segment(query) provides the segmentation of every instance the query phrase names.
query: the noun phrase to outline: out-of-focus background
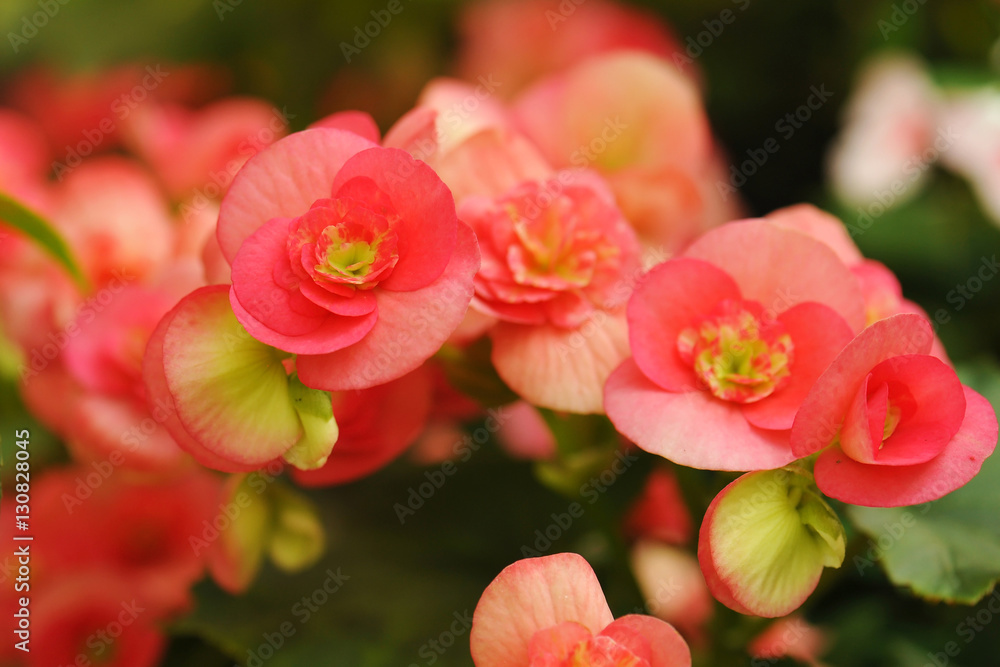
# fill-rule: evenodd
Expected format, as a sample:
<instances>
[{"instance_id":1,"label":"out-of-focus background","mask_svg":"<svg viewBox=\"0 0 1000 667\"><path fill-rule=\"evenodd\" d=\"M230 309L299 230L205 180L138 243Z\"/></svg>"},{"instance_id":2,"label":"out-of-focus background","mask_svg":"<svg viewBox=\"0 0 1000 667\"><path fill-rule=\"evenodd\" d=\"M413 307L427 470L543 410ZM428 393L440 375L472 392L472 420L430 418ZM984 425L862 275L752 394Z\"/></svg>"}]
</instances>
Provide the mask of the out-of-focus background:
<instances>
[{"instance_id":1,"label":"out-of-focus background","mask_svg":"<svg viewBox=\"0 0 1000 667\"><path fill-rule=\"evenodd\" d=\"M929 151L941 131L944 142L927 163L914 163L895 177L859 186L836 174L871 151L870 161L891 150L859 129L852 146L844 131L849 121L862 125L898 101L901 111L880 122L893 131L906 123L906 111L923 103L904 80L898 94L855 105L865 69L885 55L905 56L926 86L943 99L973 91L1000 97L1000 3L971 0L824 0L817 2L746 0L678 0L668 3L632 2L666 21L676 38L683 66L700 80L711 125L725 153L727 179L753 216L805 201L840 216L865 255L884 263L898 275L905 295L928 311L951 358L969 372L993 379L1000 348L1000 205L1000 177L1000 113L987 100L980 137L958 137L955 143L998 147L976 170L952 154L946 119L930 133ZM434 507L401 524L392 506L430 478L410 463L399 463L360 483L308 493L322 509L329 546L320 563L294 576L268 566L246 596L232 597L206 580L195 587L195 610L171 621L162 665L335 665L470 665L466 617L495 573L518 557L568 501L531 480L529 466L486 450L424 503ZM361 109L372 114L384 132L413 105L426 82L439 75L491 76L463 54L476 47L467 12L472 1L394 0L401 11L387 14L387 1L326 2L318 0L3 0L0 4L0 103L45 119L85 97L43 95L45 76L97 76L131 65L144 70L192 107L227 94L268 100L296 131L335 111ZM868 561L873 543L857 539L836 585L818 590L804 611L809 621L824 628L830 647L823 664L847 666L932 665L994 666L1000 639L1000 624L991 608L931 604L905 595ZM622 547L601 537L639 491L641 475L610 488L602 503L558 539L559 548L591 555L616 616L642 606L642 597L626 567L599 562ZM701 664L799 664L787 658L753 662L741 649L764 626L719 608L712 623L714 647L700 649ZM514 22L489 37L530 58L536 44ZM2 392L4 429L26 421L13 378L6 379ZM55 439L30 420L41 463L67 458ZM78 137L53 137L53 155L70 157ZM589 0L564 0L566 19ZM94 118L129 112L103 103ZM379 16L390 16L369 35L363 29ZM333 577L337 593L315 595ZM941 653L951 641L961 650L954 656ZM145 94L126 99L138 109Z\"/></svg>"}]
</instances>

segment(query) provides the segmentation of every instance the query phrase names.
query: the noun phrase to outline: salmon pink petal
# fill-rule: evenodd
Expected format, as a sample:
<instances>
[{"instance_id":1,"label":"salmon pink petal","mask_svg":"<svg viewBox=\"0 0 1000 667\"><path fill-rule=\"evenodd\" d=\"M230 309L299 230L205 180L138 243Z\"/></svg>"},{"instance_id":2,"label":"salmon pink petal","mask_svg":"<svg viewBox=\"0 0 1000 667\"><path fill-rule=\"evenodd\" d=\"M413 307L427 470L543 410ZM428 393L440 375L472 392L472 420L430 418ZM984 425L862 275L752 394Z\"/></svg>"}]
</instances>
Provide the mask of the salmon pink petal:
<instances>
[{"instance_id":1,"label":"salmon pink petal","mask_svg":"<svg viewBox=\"0 0 1000 667\"><path fill-rule=\"evenodd\" d=\"M699 386L691 365L681 359L677 344L680 333L695 324L698 317L711 311L716 304L725 299L740 299L740 289L732 278L722 270L704 261L686 258L678 258L655 267L642 280L633 293L627 309L630 345L635 363L648 378L664 389L672 391L687 391Z\"/></svg>"},{"instance_id":2,"label":"salmon pink petal","mask_svg":"<svg viewBox=\"0 0 1000 667\"><path fill-rule=\"evenodd\" d=\"M327 354L303 353L297 360L297 369L302 382L311 387L335 391L366 388L398 378L415 369L436 352L463 320L473 293L472 279L479 267L478 244L472 231L465 224L458 224L459 241L444 273L427 287L409 292L376 290L377 320L364 337L357 342Z\"/></svg>"},{"instance_id":3,"label":"salmon pink petal","mask_svg":"<svg viewBox=\"0 0 1000 667\"><path fill-rule=\"evenodd\" d=\"M831 248L846 266L852 267L865 259L848 232L846 226L836 217L809 204L799 204L777 210L765 216L766 221L804 233L824 243Z\"/></svg>"},{"instance_id":4,"label":"salmon pink petal","mask_svg":"<svg viewBox=\"0 0 1000 667\"><path fill-rule=\"evenodd\" d=\"M816 483L823 493L833 498L856 505L876 507L893 507L919 504L935 500L966 484L979 472L983 462L995 449L998 431L996 414L988 401L973 390L965 387L966 413L960 429L939 455L927 462L913 465L876 466L858 462L845 455L839 448L831 448L818 457L815 468Z\"/></svg>"},{"instance_id":5,"label":"salmon pink petal","mask_svg":"<svg viewBox=\"0 0 1000 667\"><path fill-rule=\"evenodd\" d=\"M321 354L349 346L364 338L376 324L379 314L377 309L365 315L354 317L329 315L313 330L301 336L287 336L275 331L253 318L230 292L231 307L241 324L251 336L276 348L296 354Z\"/></svg>"},{"instance_id":6,"label":"salmon pink petal","mask_svg":"<svg viewBox=\"0 0 1000 667\"><path fill-rule=\"evenodd\" d=\"M829 306L841 315L856 332L865 326L864 303L858 281L828 245L805 234L758 219L730 223L706 232L685 251L685 256L704 260L724 269L739 284L743 298L758 301L769 312L778 314L801 302L817 302Z\"/></svg>"},{"instance_id":7,"label":"salmon pink petal","mask_svg":"<svg viewBox=\"0 0 1000 667\"><path fill-rule=\"evenodd\" d=\"M593 636L592 632L582 625L572 621L567 621L539 631L530 638L528 651L532 666L537 662L545 664L545 660L558 664L570 657L579 644L589 641Z\"/></svg>"},{"instance_id":8,"label":"salmon pink petal","mask_svg":"<svg viewBox=\"0 0 1000 667\"><path fill-rule=\"evenodd\" d=\"M292 273L286 248L289 226L288 219L277 218L269 221L252 233L243 243L232 262L233 297L248 314L258 321L265 321L280 334L288 336L299 336L315 330L328 316L328 312L299 293L295 286L298 281Z\"/></svg>"},{"instance_id":9,"label":"salmon pink petal","mask_svg":"<svg viewBox=\"0 0 1000 667\"><path fill-rule=\"evenodd\" d=\"M789 309L777 317L792 339L794 350L791 374L785 384L764 400L743 405L743 416L752 424L760 428L787 430L791 428L796 412L816 381L834 359L853 338L853 333L845 320L829 307L816 303L803 303Z\"/></svg>"},{"instance_id":10,"label":"salmon pink petal","mask_svg":"<svg viewBox=\"0 0 1000 667\"><path fill-rule=\"evenodd\" d=\"M348 160L333 181L332 192L337 197L345 185L359 177L370 179L383 192L387 194L398 217L391 222L391 228L397 235L398 260L392 274L378 284L380 288L396 291L411 291L428 286L440 276L448 264L456 245L458 220L451 192L432 169L400 149L377 148L362 151Z\"/></svg>"},{"instance_id":11,"label":"salmon pink petal","mask_svg":"<svg viewBox=\"0 0 1000 667\"><path fill-rule=\"evenodd\" d=\"M172 312L162 340L164 378L181 423L189 434L218 456L241 465L260 466L280 456L301 438L302 426L290 396L286 371L277 352L246 334L231 311L225 285L200 289L185 297Z\"/></svg>"},{"instance_id":12,"label":"salmon pink petal","mask_svg":"<svg viewBox=\"0 0 1000 667\"><path fill-rule=\"evenodd\" d=\"M543 180L553 175L554 171L531 143L521 135L508 130L493 128L487 128L469 137L434 161L434 165L441 178L453 191L456 201L461 202L466 196L475 195L500 196L520 183L529 180Z\"/></svg>"},{"instance_id":13,"label":"salmon pink petal","mask_svg":"<svg viewBox=\"0 0 1000 667\"><path fill-rule=\"evenodd\" d=\"M796 414L791 432L791 447L797 457L808 456L828 446L836 436L861 383L874 366L890 358L908 354L927 354L935 337L927 319L915 314L899 314L874 323L852 340L819 378Z\"/></svg>"},{"instance_id":14,"label":"salmon pink petal","mask_svg":"<svg viewBox=\"0 0 1000 667\"><path fill-rule=\"evenodd\" d=\"M605 408L616 429L644 450L685 466L703 469L740 471L772 469L785 465L796 458L789 449L787 432L758 429L747 422L738 405L718 400L706 391L678 393L664 391L643 375L633 360L627 360L610 376L605 387Z\"/></svg>"},{"instance_id":15,"label":"salmon pink petal","mask_svg":"<svg viewBox=\"0 0 1000 667\"><path fill-rule=\"evenodd\" d=\"M261 466L256 463L242 463L221 457L205 447L190 434L179 418L177 408L168 386L164 370L164 357L163 344L166 333L177 311L176 307L162 319L148 341L143 362L143 379L147 393L147 399L154 412L154 416L170 434L179 447L191 455L201 464L214 469L226 472L241 472L255 470ZM213 288L205 288L218 291L225 289L221 285Z\"/></svg>"},{"instance_id":16,"label":"salmon pink petal","mask_svg":"<svg viewBox=\"0 0 1000 667\"><path fill-rule=\"evenodd\" d=\"M428 161L438 148L438 144L436 124L439 111L431 108L418 106L405 114L392 126L386 134L382 146L389 148L397 148L405 150L418 159Z\"/></svg>"},{"instance_id":17,"label":"salmon pink petal","mask_svg":"<svg viewBox=\"0 0 1000 667\"><path fill-rule=\"evenodd\" d=\"M506 667L529 664L529 644L535 633L566 622L576 622L592 633L600 631L614 620L596 576L587 561L577 554L563 553L549 556L520 560L505 568L485 590L475 610L470 637L472 658L477 667Z\"/></svg>"},{"instance_id":18,"label":"salmon pink petal","mask_svg":"<svg viewBox=\"0 0 1000 667\"><path fill-rule=\"evenodd\" d=\"M579 329L567 329L551 325L530 326L501 322L490 331L493 343L492 359L498 373L507 384L524 399L537 406L577 413L602 413L602 389L609 375L628 355L627 328L624 313L597 312Z\"/></svg>"},{"instance_id":19,"label":"salmon pink petal","mask_svg":"<svg viewBox=\"0 0 1000 667\"><path fill-rule=\"evenodd\" d=\"M315 200L330 196L330 185L347 160L356 153L375 146L372 142L356 134L337 129L316 128L294 133L279 140L251 158L236 175L221 205L217 233L219 244L224 256L231 264L246 238L268 221L275 218L295 218L308 210Z\"/></svg>"},{"instance_id":20,"label":"salmon pink petal","mask_svg":"<svg viewBox=\"0 0 1000 667\"><path fill-rule=\"evenodd\" d=\"M840 440L840 447L858 462L893 466L923 463L937 456L960 428L967 409L961 383L954 370L938 359L928 355L902 355L877 364L866 377L846 414Z\"/></svg>"},{"instance_id":21,"label":"salmon pink petal","mask_svg":"<svg viewBox=\"0 0 1000 667\"><path fill-rule=\"evenodd\" d=\"M691 654L687 644L674 627L660 619L645 615L631 614L617 619L600 632L600 636L608 636L638 656L648 655L650 667L691 667Z\"/></svg>"},{"instance_id":22,"label":"salmon pink petal","mask_svg":"<svg viewBox=\"0 0 1000 667\"><path fill-rule=\"evenodd\" d=\"M381 135L377 124L370 114L361 111L349 110L334 113L312 124L309 128L323 128L344 130L360 136L376 144L380 142Z\"/></svg>"},{"instance_id":23,"label":"salmon pink petal","mask_svg":"<svg viewBox=\"0 0 1000 667\"><path fill-rule=\"evenodd\" d=\"M330 312L335 314L355 317L368 314L376 309L377 303L372 290L350 290L350 296L343 296L321 287L310 281L303 281L298 286L299 290L306 298Z\"/></svg>"}]
</instances>

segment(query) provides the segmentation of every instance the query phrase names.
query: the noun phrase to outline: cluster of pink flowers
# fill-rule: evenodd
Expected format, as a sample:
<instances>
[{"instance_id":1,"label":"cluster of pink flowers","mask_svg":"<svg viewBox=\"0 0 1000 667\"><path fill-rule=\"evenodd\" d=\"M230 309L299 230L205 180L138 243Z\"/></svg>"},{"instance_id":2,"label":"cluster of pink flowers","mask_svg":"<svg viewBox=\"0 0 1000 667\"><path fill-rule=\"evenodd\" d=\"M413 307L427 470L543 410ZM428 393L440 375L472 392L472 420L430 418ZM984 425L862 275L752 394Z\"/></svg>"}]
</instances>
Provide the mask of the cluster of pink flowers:
<instances>
[{"instance_id":1,"label":"cluster of pink flowers","mask_svg":"<svg viewBox=\"0 0 1000 667\"><path fill-rule=\"evenodd\" d=\"M471 631L472 656L478 666L690 665L687 640L697 645L715 598L737 611L772 617L793 612L813 590L824 567L839 567L844 555L844 529L823 496L862 506L900 506L937 499L970 481L997 444L997 419L987 400L960 382L928 320L884 265L863 258L840 221L807 204L748 219L713 187L724 163L706 118L696 74L675 68L673 37L637 16L593 0L552 41L544 28L545 57L509 51L504 26L524 15L546 16L534 2L483 4L469 14L465 28L483 39L466 48L459 78L429 82L415 107L384 134L364 112L340 112L289 135L283 113L255 99L217 98L217 75L194 68L170 72L142 104L114 118L152 70L121 70L96 81L58 81L38 72L20 82L21 110L0 109L0 187L50 219L78 256L90 288L77 286L23 237L7 234L0 276L3 333L19 351L21 392L32 413L65 440L76 463L36 486L35 516L54 543L100 546L41 554L41 567L78 573L39 592L39 622L75 629L33 664L69 663L111 624L131 596L142 609L114 654L114 664L149 665L161 649L158 623L186 609L188 588L207 571L231 592L250 586L269 535L250 514L216 525L220 512L243 492L266 499L265 513L310 512L307 506L246 487L253 476L290 467L292 480L306 487L343 483L374 473L417 441L423 462L457 455L436 446L458 422L483 411L442 381L441 357L460 355L488 338L493 369L519 397L511 455L554 459L557 447L534 408L574 414L605 414L625 440L680 467L747 473L720 492L700 525L697 560L683 548L696 531L669 472L657 471L627 520L636 574L646 591L676 572L685 591L652 616L613 617L594 573L580 555L562 554L517 562L504 570L482 595ZM108 112L113 119L94 141L79 142ZM95 489L80 480L109 468ZM104 525L109 535L74 537Z\"/></svg>"}]
</instances>

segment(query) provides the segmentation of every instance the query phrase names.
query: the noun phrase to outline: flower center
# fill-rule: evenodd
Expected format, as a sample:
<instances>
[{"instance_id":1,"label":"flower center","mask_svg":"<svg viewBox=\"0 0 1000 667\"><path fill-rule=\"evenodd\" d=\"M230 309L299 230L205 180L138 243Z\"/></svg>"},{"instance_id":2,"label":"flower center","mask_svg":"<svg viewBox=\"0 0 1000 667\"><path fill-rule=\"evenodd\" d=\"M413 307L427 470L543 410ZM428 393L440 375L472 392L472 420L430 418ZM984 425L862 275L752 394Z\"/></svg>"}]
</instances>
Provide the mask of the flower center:
<instances>
[{"instance_id":1,"label":"flower center","mask_svg":"<svg viewBox=\"0 0 1000 667\"><path fill-rule=\"evenodd\" d=\"M398 260L397 235L392 229L386 216L371 210L360 202L347 198L318 200L306 214L293 221L287 249L294 269L298 265L303 276L307 275L319 284L328 287L369 289L388 276Z\"/></svg>"},{"instance_id":2,"label":"flower center","mask_svg":"<svg viewBox=\"0 0 1000 667\"><path fill-rule=\"evenodd\" d=\"M682 359L691 364L696 375L717 398L742 403L751 403L769 396L789 378L793 347L791 338L778 320L762 321L763 308L757 302L724 300L710 314L680 333L677 340L677 347Z\"/></svg>"}]
</instances>

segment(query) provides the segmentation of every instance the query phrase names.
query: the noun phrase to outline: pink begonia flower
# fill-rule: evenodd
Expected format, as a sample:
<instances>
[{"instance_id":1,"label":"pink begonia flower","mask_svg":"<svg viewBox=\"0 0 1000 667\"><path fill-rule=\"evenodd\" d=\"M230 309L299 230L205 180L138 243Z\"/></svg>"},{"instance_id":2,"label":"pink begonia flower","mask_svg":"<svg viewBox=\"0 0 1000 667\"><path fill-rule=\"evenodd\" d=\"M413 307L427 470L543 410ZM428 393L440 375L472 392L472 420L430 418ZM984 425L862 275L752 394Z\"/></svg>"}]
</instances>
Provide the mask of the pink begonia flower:
<instances>
[{"instance_id":1,"label":"pink begonia flower","mask_svg":"<svg viewBox=\"0 0 1000 667\"><path fill-rule=\"evenodd\" d=\"M649 616L629 615L615 620L606 601L600 584L587 561L577 554L563 553L549 556L520 560L504 569L484 592L475 610L470 638L472 657L476 667L571 667L575 665L627 665L637 667L689 667L691 663L690 651L678 632L667 623Z\"/></svg>"},{"instance_id":2,"label":"pink begonia flower","mask_svg":"<svg viewBox=\"0 0 1000 667\"><path fill-rule=\"evenodd\" d=\"M205 466L228 472L252 471L280 457L299 468L314 468L324 465L339 435L329 393L309 388L289 373L294 365L289 355L256 340L240 325L230 306L229 286L218 285L201 288L186 296L160 320L147 345L143 361L143 378L149 404L156 406L156 419L167 429L177 444Z\"/></svg>"},{"instance_id":3,"label":"pink begonia flower","mask_svg":"<svg viewBox=\"0 0 1000 667\"><path fill-rule=\"evenodd\" d=\"M878 320L900 313L915 313L927 318L927 315L919 305L903 297L902 288L897 278L888 267L874 260L864 258L842 222L834 216L808 204L800 204L777 210L764 217L769 222L805 233L827 244L850 269L859 283L865 303L866 321L869 325ZM941 341L935 336L931 354L948 363L949 359Z\"/></svg>"},{"instance_id":4,"label":"pink begonia flower","mask_svg":"<svg viewBox=\"0 0 1000 667\"><path fill-rule=\"evenodd\" d=\"M714 611L714 600L707 586L696 557L685 549L650 540L641 540L631 548L631 567L645 601L645 606L649 613L674 626L693 644L704 644L706 637L706 625L712 618Z\"/></svg>"},{"instance_id":5,"label":"pink begonia flower","mask_svg":"<svg viewBox=\"0 0 1000 667\"><path fill-rule=\"evenodd\" d=\"M823 630L812 625L796 614L776 620L766 630L751 641L747 648L751 656L760 660L776 661L783 657L789 657L813 667L823 667L820 657L826 650L829 638Z\"/></svg>"},{"instance_id":6,"label":"pink begonia flower","mask_svg":"<svg viewBox=\"0 0 1000 667\"><path fill-rule=\"evenodd\" d=\"M128 583L131 595L155 617L187 610L192 602L189 589L204 573L206 555L193 550L190 541L193 536L201 536L218 512L223 499L221 478L200 468L191 467L157 479L126 479L109 461L47 471L33 489L34 528L40 548L37 554L40 572L59 572L110 571L120 580Z\"/></svg>"},{"instance_id":7,"label":"pink begonia flower","mask_svg":"<svg viewBox=\"0 0 1000 667\"><path fill-rule=\"evenodd\" d=\"M150 174L135 162L117 156L105 156L88 160L67 174L54 193L53 222L74 252L91 283L98 287L116 279L120 281L142 281L157 276L170 262L174 245L174 222L171 217L168 202Z\"/></svg>"},{"instance_id":8,"label":"pink begonia flower","mask_svg":"<svg viewBox=\"0 0 1000 667\"><path fill-rule=\"evenodd\" d=\"M382 142L380 130L376 122L368 113L354 110L333 113L311 124L309 128L320 128L339 129L352 132L377 144Z\"/></svg>"},{"instance_id":9,"label":"pink begonia flower","mask_svg":"<svg viewBox=\"0 0 1000 667\"><path fill-rule=\"evenodd\" d=\"M943 128L949 132L950 143L941 154L942 162L948 167L969 180L985 213L994 224L1000 225L1000 194L998 190L1000 178L1000 95L992 87L974 91L955 93L947 99L940 123Z\"/></svg>"},{"instance_id":10,"label":"pink begonia flower","mask_svg":"<svg viewBox=\"0 0 1000 667\"><path fill-rule=\"evenodd\" d=\"M557 0L493 0L465 6L459 20L461 42L458 58L459 75L471 82L489 73L503 83L501 96L509 98L541 76L560 71L591 55L624 49L641 50L668 59L680 51L676 38L658 16L637 8L600 0L592 0L571 7ZM520 37L516 40L511 39L512 33Z\"/></svg>"},{"instance_id":11,"label":"pink begonia flower","mask_svg":"<svg viewBox=\"0 0 1000 667\"><path fill-rule=\"evenodd\" d=\"M208 201L221 199L237 172L248 159L287 133L287 120L283 112L264 101L253 98L234 97L221 99L195 111L182 105L148 103L138 107L123 122L125 142L134 152L151 166L171 196L176 199L191 199L182 206L181 217L188 218L184 209L204 206Z\"/></svg>"},{"instance_id":12,"label":"pink begonia flower","mask_svg":"<svg viewBox=\"0 0 1000 667\"><path fill-rule=\"evenodd\" d=\"M708 122L696 85L667 62L642 52L620 52L592 57L531 87L516 100L513 108L518 127L539 147L543 156L556 168L585 167L594 169L608 179L622 211L645 243L672 253L705 229L737 217L737 201L717 192L719 165Z\"/></svg>"},{"instance_id":13,"label":"pink begonia flower","mask_svg":"<svg viewBox=\"0 0 1000 667\"><path fill-rule=\"evenodd\" d=\"M104 667L152 667L159 664L167 644L167 639L161 626L163 618L141 601L137 601L135 589L112 572L99 570L94 572L69 572L57 583L43 588L31 602L32 630L48 638L42 642L30 642L31 651L23 655L26 667L51 667L57 665L98 664Z\"/></svg>"},{"instance_id":14,"label":"pink begonia flower","mask_svg":"<svg viewBox=\"0 0 1000 667\"><path fill-rule=\"evenodd\" d=\"M655 267L640 281L628 305L629 337L633 356L612 374L605 387L605 409L618 430L642 448L688 467L723 470L761 470L779 467L796 459L787 440L795 413L816 379L864 324L864 308L857 280L829 247L813 238L760 219L728 224L702 235L682 256Z\"/></svg>"},{"instance_id":15,"label":"pink begonia flower","mask_svg":"<svg viewBox=\"0 0 1000 667\"><path fill-rule=\"evenodd\" d=\"M491 332L494 364L501 377L519 394L533 404L559 410L584 413L601 412L601 390L608 375L627 354L623 306L639 270L639 245L633 232L614 204L613 197L599 177L589 172L562 172L546 181L527 181L498 198L468 197L460 205L460 216L474 228L480 240L483 262L475 281L476 291L473 307L501 321Z\"/></svg>"},{"instance_id":16,"label":"pink begonia flower","mask_svg":"<svg viewBox=\"0 0 1000 667\"><path fill-rule=\"evenodd\" d=\"M0 190L35 208L41 208L40 204L43 199L51 157L46 139L39 126L33 119L11 110L0 108Z\"/></svg>"},{"instance_id":17,"label":"pink begonia flower","mask_svg":"<svg viewBox=\"0 0 1000 667\"><path fill-rule=\"evenodd\" d=\"M386 134L384 145L405 149L415 157L431 165L451 190L458 205L469 195L499 196L526 180L545 179L556 172L531 142L518 131L508 111L494 96L497 90L489 80L475 85L440 77L429 82L420 95L417 106L401 118Z\"/></svg>"},{"instance_id":18,"label":"pink begonia flower","mask_svg":"<svg viewBox=\"0 0 1000 667\"><path fill-rule=\"evenodd\" d=\"M297 355L297 371L305 385L332 391L367 388L403 376L436 352L463 319L472 295L472 278L479 265L479 252L473 232L456 218L452 194L429 167L397 149L382 148L356 134L336 129L314 128L285 137L249 160L233 182L219 212L218 239L223 254L232 266L231 304L241 324L259 341Z\"/></svg>"},{"instance_id":19,"label":"pink begonia flower","mask_svg":"<svg viewBox=\"0 0 1000 667\"><path fill-rule=\"evenodd\" d=\"M902 202L915 194L923 184L930 168L947 146L943 137L935 137L939 121L940 101L924 65L909 56L893 55L876 59L866 65L859 76L859 82L846 107L845 126L832 148L829 160L829 171L834 191L846 202L868 215L878 215L886 208Z\"/></svg>"},{"instance_id":20,"label":"pink begonia flower","mask_svg":"<svg viewBox=\"0 0 1000 667\"><path fill-rule=\"evenodd\" d=\"M175 466L189 460L167 431L157 423L158 406L148 403L142 377L142 361L147 341L163 315L172 308L184 293L199 286L193 263L185 270L178 268L169 274L167 284L158 286L116 285L110 303L91 302L61 334L66 337L62 358L39 372L47 377L42 383L33 370L24 378L22 390L29 406L41 419L53 412L42 404L54 404L62 417L50 426L60 433L77 461L113 461L114 465L132 469L154 470ZM64 381L53 378L60 373L67 375Z\"/></svg>"},{"instance_id":21,"label":"pink begonia flower","mask_svg":"<svg viewBox=\"0 0 1000 667\"><path fill-rule=\"evenodd\" d=\"M546 461L554 459L557 453L557 445L554 435L537 408L524 401L518 401L503 408L506 418L500 425L496 435L498 442L509 455L517 459L540 461Z\"/></svg>"},{"instance_id":22,"label":"pink begonia flower","mask_svg":"<svg viewBox=\"0 0 1000 667\"><path fill-rule=\"evenodd\" d=\"M815 589L825 567L839 568L844 561L846 540L843 526L836 514L817 492L808 472L794 468L749 472L726 486L711 503L703 519L698 539L698 560L710 591L717 600L738 613L774 618L786 615L800 606Z\"/></svg>"},{"instance_id":23,"label":"pink begonia flower","mask_svg":"<svg viewBox=\"0 0 1000 667\"><path fill-rule=\"evenodd\" d=\"M655 540L677 545L685 544L691 539L693 528L692 518L683 497L675 475L668 468L657 468L648 477L641 494L631 507L626 515L624 529L627 535L637 538Z\"/></svg>"},{"instance_id":24,"label":"pink begonia flower","mask_svg":"<svg viewBox=\"0 0 1000 667\"><path fill-rule=\"evenodd\" d=\"M339 438L324 466L313 470L292 470L292 477L298 484L308 487L326 486L348 482L365 476L383 467L395 459L417 439L424 427L431 409L432 390L430 372L425 368L421 368L391 382L368 389L334 393L332 397L333 409L339 428Z\"/></svg>"},{"instance_id":25,"label":"pink begonia flower","mask_svg":"<svg viewBox=\"0 0 1000 667\"><path fill-rule=\"evenodd\" d=\"M977 474L985 458L993 452L997 441L997 417L988 401L970 388L963 386L954 371L942 361L928 354L935 336L926 318L913 314L900 314L873 323L850 342L817 380L796 415L791 434L791 447L797 458L821 452L814 467L817 486L828 496L857 505L883 507L918 504L937 499L964 485Z\"/></svg>"}]
</instances>

